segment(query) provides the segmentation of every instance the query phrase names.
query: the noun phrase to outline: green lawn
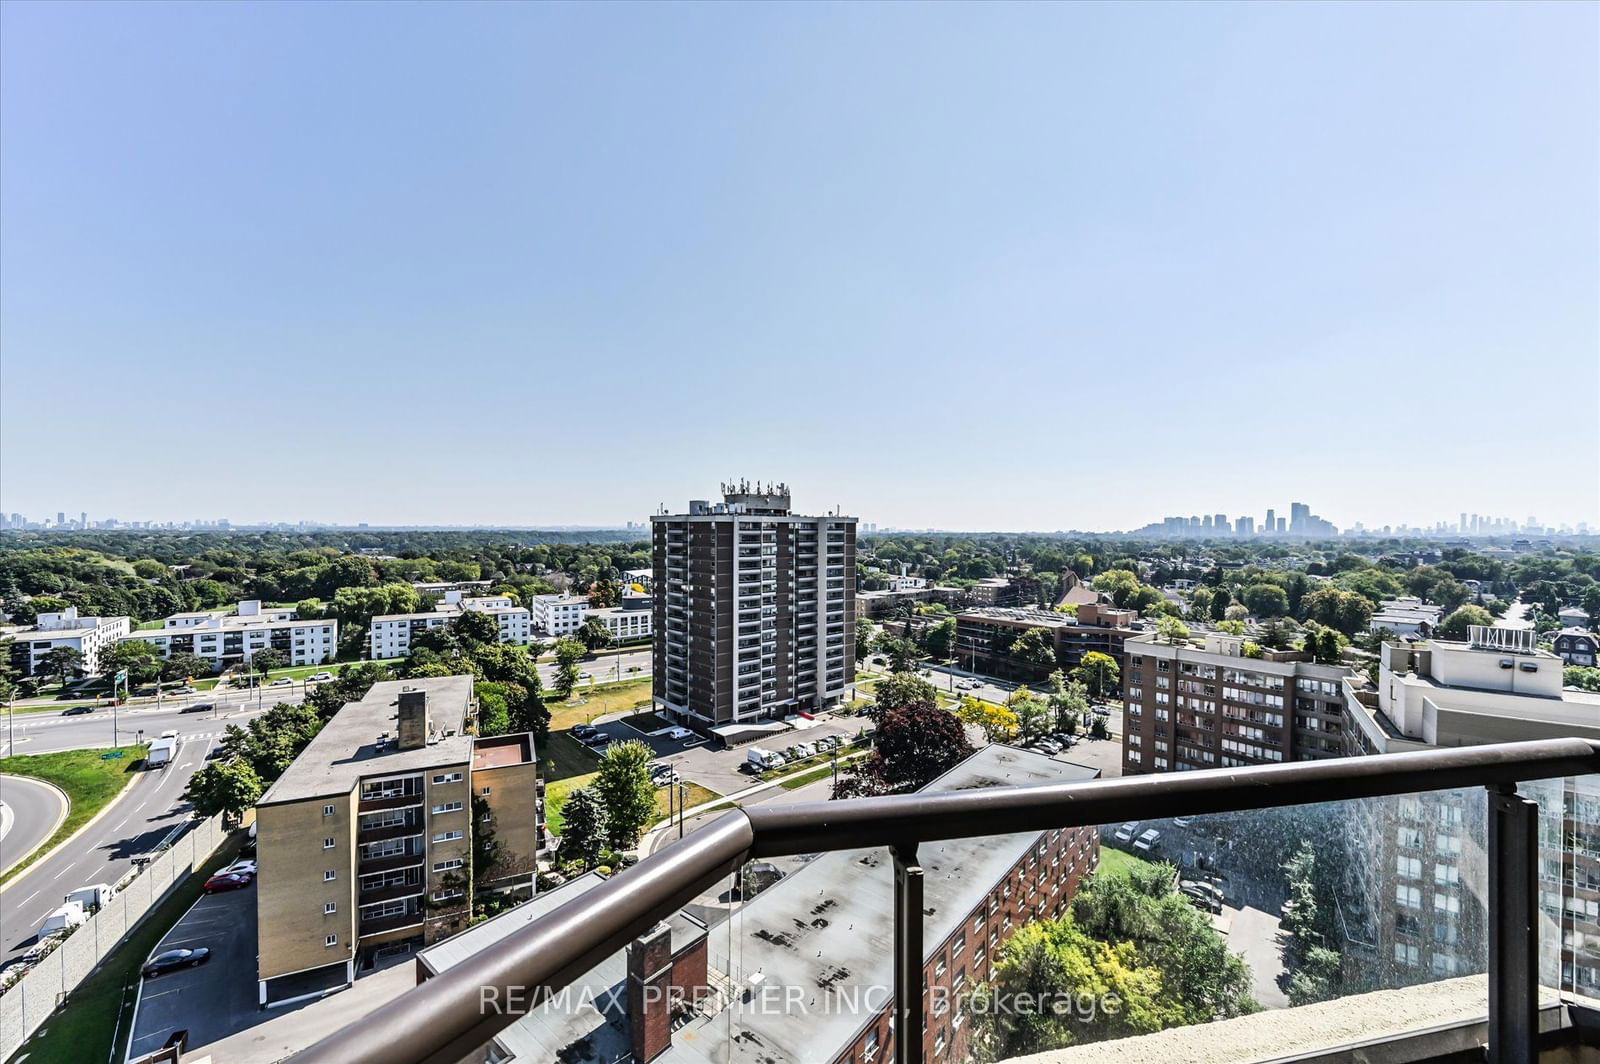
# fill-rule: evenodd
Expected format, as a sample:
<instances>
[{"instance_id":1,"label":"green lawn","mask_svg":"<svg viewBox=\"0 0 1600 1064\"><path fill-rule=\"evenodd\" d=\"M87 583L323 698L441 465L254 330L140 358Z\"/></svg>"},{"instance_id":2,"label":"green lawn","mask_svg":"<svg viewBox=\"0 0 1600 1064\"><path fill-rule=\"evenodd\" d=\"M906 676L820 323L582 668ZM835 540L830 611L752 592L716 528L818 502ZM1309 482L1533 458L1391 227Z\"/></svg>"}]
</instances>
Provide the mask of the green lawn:
<instances>
[{"instance_id":1,"label":"green lawn","mask_svg":"<svg viewBox=\"0 0 1600 1064\"><path fill-rule=\"evenodd\" d=\"M779 784L782 789L791 790L828 778L832 775L834 768L830 765L824 765L798 774L792 777L784 778Z\"/></svg>"},{"instance_id":2,"label":"green lawn","mask_svg":"<svg viewBox=\"0 0 1600 1064\"><path fill-rule=\"evenodd\" d=\"M574 791L588 785L594 780L596 773L592 772L585 775L571 777L547 784L545 797L546 801L545 813L547 830L559 836L563 822L562 813L567 797ZM685 781L684 801L686 809L714 800L719 796L716 792L697 784ZM667 817L669 809L668 788L664 787L657 790L658 820ZM674 796L670 801L674 803L678 800Z\"/></svg>"},{"instance_id":3,"label":"green lawn","mask_svg":"<svg viewBox=\"0 0 1600 1064\"><path fill-rule=\"evenodd\" d=\"M598 757L586 747L566 732L552 733L544 748L541 773L548 785L577 776L592 773L598 765Z\"/></svg>"},{"instance_id":4,"label":"green lawn","mask_svg":"<svg viewBox=\"0 0 1600 1064\"><path fill-rule=\"evenodd\" d=\"M1152 868L1162 863L1141 858L1122 850L1102 845L1096 874L1111 877L1126 877L1135 869Z\"/></svg>"},{"instance_id":5,"label":"green lawn","mask_svg":"<svg viewBox=\"0 0 1600 1064\"><path fill-rule=\"evenodd\" d=\"M170 895L138 924L132 934L81 983L65 1004L18 1052L17 1059L34 1064L74 1064L123 1058L131 1032L132 1011L141 965L159 942L201 895L205 878L234 858L237 847L227 842L206 866L175 887Z\"/></svg>"},{"instance_id":6,"label":"green lawn","mask_svg":"<svg viewBox=\"0 0 1600 1064\"><path fill-rule=\"evenodd\" d=\"M49 754L23 755L0 759L0 773L37 778L53 784L65 792L70 803L70 809L60 828L35 851L0 877L0 884L15 876L54 846L77 830L114 798L134 777L133 766L143 758L148 746L121 747L122 758L108 759L103 754L117 751L77 750Z\"/></svg>"},{"instance_id":7,"label":"green lawn","mask_svg":"<svg viewBox=\"0 0 1600 1064\"><path fill-rule=\"evenodd\" d=\"M597 683L591 688L587 681L581 684L568 699L562 700L551 694L546 700L552 714L551 731L562 731L578 723L587 723L601 715L649 705L651 701L651 678L641 677L616 683Z\"/></svg>"}]
</instances>

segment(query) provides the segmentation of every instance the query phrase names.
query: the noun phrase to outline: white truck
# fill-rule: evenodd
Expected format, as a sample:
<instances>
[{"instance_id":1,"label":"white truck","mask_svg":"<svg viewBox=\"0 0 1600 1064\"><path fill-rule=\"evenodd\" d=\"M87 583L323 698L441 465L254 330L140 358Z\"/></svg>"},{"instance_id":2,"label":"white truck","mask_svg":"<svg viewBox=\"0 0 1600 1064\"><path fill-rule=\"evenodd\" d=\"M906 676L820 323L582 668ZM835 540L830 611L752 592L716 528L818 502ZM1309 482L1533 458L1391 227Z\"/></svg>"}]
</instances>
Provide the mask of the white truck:
<instances>
[{"instance_id":1,"label":"white truck","mask_svg":"<svg viewBox=\"0 0 1600 1064\"><path fill-rule=\"evenodd\" d=\"M176 754L179 743L179 738L165 736L151 742L146 758L146 767L157 768L165 766L173 759Z\"/></svg>"},{"instance_id":2,"label":"white truck","mask_svg":"<svg viewBox=\"0 0 1600 1064\"><path fill-rule=\"evenodd\" d=\"M42 939L54 934L82 925L88 919L83 906L76 902L68 902L52 911L39 926L37 938Z\"/></svg>"},{"instance_id":3,"label":"white truck","mask_svg":"<svg viewBox=\"0 0 1600 1064\"><path fill-rule=\"evenodd\" d=\"M96 911L105 905L116 894L113 885L102 883L96 883L83 886L65 895L64 900L68 903L77 903L90 912Z\"/></svg>"},{"instance_id":4,"label":"white truck","mask_svg":"<svg viewBox=\"0 0 1600 1064\"><path fill-rule=\"evenodd\" d=\"M757 747L752 747L747 754L747 763L753 771L758 772L780 767L786 763L782 756L774 752Z\"/></svg>"}]
</instances>

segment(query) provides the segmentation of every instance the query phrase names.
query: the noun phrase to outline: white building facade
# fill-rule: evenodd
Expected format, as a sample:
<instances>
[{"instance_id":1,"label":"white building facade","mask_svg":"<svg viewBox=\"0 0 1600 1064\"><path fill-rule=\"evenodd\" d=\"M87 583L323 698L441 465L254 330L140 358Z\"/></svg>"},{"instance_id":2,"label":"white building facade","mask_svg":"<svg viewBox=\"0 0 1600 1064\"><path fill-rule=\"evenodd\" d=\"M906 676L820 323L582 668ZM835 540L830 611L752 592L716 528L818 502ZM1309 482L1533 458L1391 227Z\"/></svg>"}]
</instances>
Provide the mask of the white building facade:
<instances>
[{"instance_id":1,"label":"white building facade","mask_svg":"<svg viewBox=\"0 0 1600 1064\"><path fill-rule=\"evenodd\" d=\"M556 637L572 635L584 624L589 608L587 599L580 596L542 595L534 598L531 606L533 626L543 634Z\"/></svg>"},{"instance_id":2,"label":"white building facade","mask_svg":"<svg viewBox=\"0 0 1600 1064\"><path fill-rule=\"evenodd\" d=\"M250 661L260 650L271 649L283 653L290 666L332 662L338 650L336 619L298 619L293 608L264 608L258 600L242 600L231 613L216 612L175 614L166 618L163 629L131 632L126 638L143 640L157 647L164 658L177 653L191 653L207 659L219 667Z\"/></svg>"},{"instance_id":3,"label":"white building facade","mask_svg":"<svg viewBox=\"0 0 1600 1064\"><path fill-rule=\"evenodd\" d=\"M99 673L99 653L130 633L131 626L129 617L80 617L75 606L62 611L39 614L34 625L0 628L0 635L13 640L10 649L12 667L22 676L36 675L43 658L56 647L67 647L80 651L83 671L91 676Z\"/></svg>"},{"instance_id":4,"label":"white building facade","mask_svg":"<svg viewBox=\"0 0 1600 1064\"><path fill-rule=\"evenodd\" d=\"M494 616L499 626L499 642L526 646L531 640L531 614L528 609L516 606L508 596L464 596L460 590L449 590L434 611L407 614L374 616L369 627L369 657L373 659L404 657L411 653L413 636L420 632L443 627L464 611L482 612Z\"/></svg>"}]
</instances>

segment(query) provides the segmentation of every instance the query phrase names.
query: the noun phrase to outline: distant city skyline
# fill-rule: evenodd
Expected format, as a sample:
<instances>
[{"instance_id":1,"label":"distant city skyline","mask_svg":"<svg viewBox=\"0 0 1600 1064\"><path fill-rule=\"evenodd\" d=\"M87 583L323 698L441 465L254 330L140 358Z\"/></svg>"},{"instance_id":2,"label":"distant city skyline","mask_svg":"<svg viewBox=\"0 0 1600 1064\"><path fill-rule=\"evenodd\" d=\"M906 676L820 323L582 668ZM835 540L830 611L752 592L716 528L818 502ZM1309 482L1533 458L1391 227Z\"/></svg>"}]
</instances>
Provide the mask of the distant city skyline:
<instances>
[{"instance_id":1,"label":"distant city skyline","mask_svg":"<svg viewBox=\"0 0 1600 1064\"><path fill-rule=\"evenodd\" d=\"M1296 537L1404 535L1487 537L1530 534L1600 534L1600 522L1545 520L1532 513L1520 518L1461 510L1454 520L1352 522L1345 526L1312 511L1311 505L1292 501L1285 510L1267 506L1259 515L1221 512L1170 516L1137 527L1097 528L1064 525L1032 528L913 526L862 520L862 534L905 532L962 532L1073 533L1151 537ZM124 519L112 516L94 517L87 510L61 511L36 517L0 505L0 531L212 531L424 528L474 530L519 529L632 531L647 537L649 525L645 519L586 522L497 522L455 523L438 520L400 521L333 521L299 518L263 518L239 522L226 517L177 519ZM1276 529L1269 529L1268 521L1276 521ZM851 516L862 516L844 507Z\"/></svg>"},{"instance_id":2,"label":"distant city skyline","mask_svg":"<svg viewBox=\"0 0 1600 1064\"><path fill-rule=\"evenodd\" d=\"M654 5L62 4L0 4L0 507L162 517L288 515L337 524L618 525L740 471L787 479L807 513L837 506L885 528L1134 529L1164 514L1251 513L1304 498L1338 526L1453 521L1460 509L1600 525L1600 101L1593 62L1600 7L1585 5Z\"/></svg>"}]
</instances>

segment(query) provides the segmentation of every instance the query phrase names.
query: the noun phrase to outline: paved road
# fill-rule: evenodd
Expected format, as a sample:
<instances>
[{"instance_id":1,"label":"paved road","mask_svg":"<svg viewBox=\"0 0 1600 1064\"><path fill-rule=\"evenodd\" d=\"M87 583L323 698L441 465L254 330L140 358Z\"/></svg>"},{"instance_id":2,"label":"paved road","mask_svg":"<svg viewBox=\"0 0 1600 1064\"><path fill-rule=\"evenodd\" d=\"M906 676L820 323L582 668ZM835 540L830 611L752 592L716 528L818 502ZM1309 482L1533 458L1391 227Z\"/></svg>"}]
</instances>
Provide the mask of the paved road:
<instances>
[{"instance_id":1,"label":"paved road","mask_svg":"<svg viewBox=\"0 0 1600 1064\"><path fill-rule=\"evenodd\" d=\"M143 981L131 1036L128 1055L133 1059L161 1048L174 1030L188 1028L191 1046L207 1045L267 1018L257 1007L256 960L256 886L248 888L202 897L161 940L151 956L171 949L204 947L212 951L205 965L190 969L183 969Z\"/></svg>"},{"instance_id":2,"label":"paved road","mask_svg":"<svg viewBox=\"0 0 1600 1064\"><path fill-rule=\"evenodd\" d=\"M215 738L184 741L174 762L160 770L141 770L108 812L80 834L68 847L37 862L0 891L0 966L9 963L36 940L37 927L67 892L92 883L113 883L132 867L132 858L153 849L175 827L189 820L189 806L179 798L190 776L201 766Z\"/></svg>"},{"instance_id":3,"label":"paved road","mask_svg":"<svg viewBox=\"0 0 1600 1064\"><path fill-rule=\"evenodd\" d=\"M0 777L0 850L0 873L29 854L50 836L68 812L69 805L63 794L57 788L23 777L4 775Z\"/></svg>"},{"instance_id":4,"label":"paved road","mask_svg":"<svg viewBox=\"0 0 1600 1064\"><path fill-rule=\"evenodd\" d=\"M299 703L304 696L297 692L261 699L259 710L257 700L216 702L214 711L184 712L184 705L203 705L213 701L200 695L177 705L152 706L118 711L114 719L110 709L101 709L89 714L67 715L57 713L18 714L13 721L0 716L0 756L32 754L129 744L159 736L164 730L175 729L186 739L218 736L229 723L243 724L278 702Z\"/></svg>"},{"instance_id":5,"label":"paved road","mask_svg":"<svg viewBox=\"0 0 1600 1064\"><path fill-rule=\"evenodd\" d=\"M583 676L581 683L587 685L591 674L596 683L604 683L650 675L652 663L651 652L649 646L612 655L606 654L579 663ZM556 666L552 663L540 663L538 667L542 683L548 688L554 685Z\"/></svg>"}]
</instances>

